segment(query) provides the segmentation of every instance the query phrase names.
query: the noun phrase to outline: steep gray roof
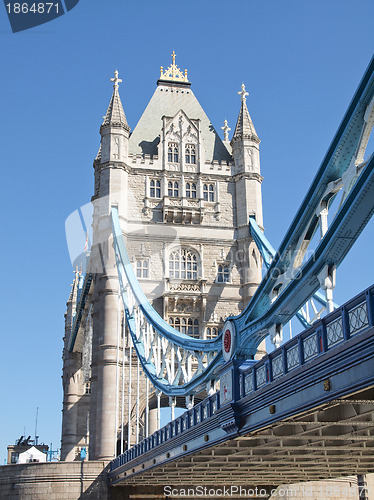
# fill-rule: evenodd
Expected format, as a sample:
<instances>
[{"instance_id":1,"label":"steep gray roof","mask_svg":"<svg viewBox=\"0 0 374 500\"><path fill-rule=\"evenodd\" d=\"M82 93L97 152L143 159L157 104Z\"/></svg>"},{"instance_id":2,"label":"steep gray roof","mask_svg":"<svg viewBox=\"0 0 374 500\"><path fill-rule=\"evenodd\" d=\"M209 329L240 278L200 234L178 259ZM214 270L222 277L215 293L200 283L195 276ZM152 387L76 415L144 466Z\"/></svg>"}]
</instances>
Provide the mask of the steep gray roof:
<instances>
[{"instance_id":1,"label":"steep gray roof","mask_svg":"<svg viewBox=\"0 0 374 500\"><path fill-rule=\"evenodd\" d=\"M161 132L163 116L174 117L181 109L185 112L189 119L200 119L201 123L201 131L202 143L205 150L206 160L231 161L231 157L200 104L189 87L176 85L170 86L160 84L156 89L144 112L129 139L129 153L136 154L144 154L157 155L157 146Z\"/></svg>"}]
</instances>

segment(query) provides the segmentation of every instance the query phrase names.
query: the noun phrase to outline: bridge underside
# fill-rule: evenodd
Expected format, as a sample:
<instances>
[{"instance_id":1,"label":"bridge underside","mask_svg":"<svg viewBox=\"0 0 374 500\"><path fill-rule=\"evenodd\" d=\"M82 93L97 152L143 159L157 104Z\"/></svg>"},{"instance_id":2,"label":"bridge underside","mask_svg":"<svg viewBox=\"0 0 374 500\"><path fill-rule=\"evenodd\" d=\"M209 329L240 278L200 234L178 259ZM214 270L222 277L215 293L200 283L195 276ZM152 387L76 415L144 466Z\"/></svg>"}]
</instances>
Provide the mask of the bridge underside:
<instances>
[{"instance_id":1,"label":"bridge underside","mask_svg":"<svg viewBox=\"0 0 374 500\"><path fill-rule=\"evenodd\" d=\"M121 484L153 485L158 484L183 485L192 484L249 485L275 485L340 477L374 472L374 388L370 388L341 399L337 399L291 418L283 420L262 429L232 439L212 448L207 448L172 462L163 464L122 479Z\"/></svg>"}]
</instances>

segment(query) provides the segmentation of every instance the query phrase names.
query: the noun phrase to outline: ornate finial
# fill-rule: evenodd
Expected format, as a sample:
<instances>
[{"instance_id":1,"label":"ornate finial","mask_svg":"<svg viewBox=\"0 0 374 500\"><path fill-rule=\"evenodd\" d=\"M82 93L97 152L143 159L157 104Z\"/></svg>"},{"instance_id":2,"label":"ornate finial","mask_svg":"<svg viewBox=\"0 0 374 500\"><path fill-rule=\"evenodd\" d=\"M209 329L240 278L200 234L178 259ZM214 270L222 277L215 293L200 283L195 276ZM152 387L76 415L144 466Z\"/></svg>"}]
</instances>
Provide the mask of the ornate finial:
<instances>
[{"instance_id":1,"label":"ornate finial","mask_svg":"<svg viewBox=\"0 0 374 500\"><path fill-rule=\"evenodd\" d=\"M115 75L114 78L111 78L110 81L114 82L113 88L118 89L119 83L123 82L121 81L123 80L118 78L118 74L119 74L117 70L115 70L114 75Z\"/></svg>"},{"instance_id":2,"label":"ornate finial","mask_svg":"<svg viewBox=\"0 0 374 500\"><path fill-rule=\"evenodd\" d=\"M237 93L242 96L241 97L242 102L246 102L246 96L250 95L248 94L250 93L246 92L245 85L243 82L241 86L241 91Z\"/></svg>"},{"instance_id":3,"label":"ornate finial","mask_svg":"<svg viewBox=\"0 0 374 500\"><path fill-rule=\"evenodd\" d=\"M223 130L224 136L224 141L229 141L229 136L228 132L232 130L230 129L232 128L228 127L228 123L226 119L224 121L224 126L220 128Z\"/></svg>"},{"instance_id":4,"label":"ornate finial","mask_svg":"<svg viewBox=\"0 0 374 500\"><path fill-rule=\"evenodd\" d=\"M163 72L163 67L161 65L160 78L162 80L172 81L179 82L184 82L188 83L187 73L186 69L183 75L183 72L178 67L175 63L176 55L174 50L172 54L171 53L172 59L172 64L164 71Z\"/></svg>"}]
</instances>

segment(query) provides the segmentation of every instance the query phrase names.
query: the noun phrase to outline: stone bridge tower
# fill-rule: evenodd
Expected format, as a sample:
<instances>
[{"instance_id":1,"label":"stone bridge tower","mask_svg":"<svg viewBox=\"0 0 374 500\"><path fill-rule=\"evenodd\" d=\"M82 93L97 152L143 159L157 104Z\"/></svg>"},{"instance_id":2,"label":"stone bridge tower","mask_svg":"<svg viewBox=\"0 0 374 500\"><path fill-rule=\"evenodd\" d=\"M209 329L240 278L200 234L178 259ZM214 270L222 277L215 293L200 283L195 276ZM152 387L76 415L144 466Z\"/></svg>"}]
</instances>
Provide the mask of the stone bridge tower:
<instances>
[{"instance_id":1,"label":"stone bridge tower","mask_svg":"<svg viewBox=\"0 0 374 500\"><path fill-rule=\"evenodd\" d=\"M239 117L230 143L227 121L223 127L224 139L220 138L192 91L187 75L177 67L173 51L172 63L166 70L162 68L155 92L134 130L130 131L120 97L118 71L112 79L113 91L109 106L100 129L101 147L94 162L95 180L93 203L93 239L88 267L84 276L77 271L67 306L63 359L63 393L62 460L77 460L81 447L88 447L90 459L111 459L127 445L154 431L159 423L152 415L155 411L150 405L147 423L138 408L144 408L144 400L156 401L146 381L135 384L139 370L126 329L118 289L118 281L112 244L110 210L112 204L117 205L128 252L140 284L158 312L177 330L200 338L212 338L218 334L227 316L241 311L252 296L261 280L261 257L250 235L248 224L249 216L254 216L262 227L261 177L259 155L259 140L247 108L246 99L248 94L242 84Z\"/></svg>"}]
</instances>

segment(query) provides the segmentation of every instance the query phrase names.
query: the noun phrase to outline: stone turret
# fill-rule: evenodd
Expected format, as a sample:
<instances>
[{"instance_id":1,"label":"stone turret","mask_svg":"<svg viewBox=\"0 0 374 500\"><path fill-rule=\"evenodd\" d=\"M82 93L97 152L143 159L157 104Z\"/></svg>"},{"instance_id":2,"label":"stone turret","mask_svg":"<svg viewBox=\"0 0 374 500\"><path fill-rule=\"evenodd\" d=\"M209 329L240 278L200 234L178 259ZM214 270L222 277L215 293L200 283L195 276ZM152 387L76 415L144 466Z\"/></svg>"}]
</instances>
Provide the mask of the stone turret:
<instances>
[{"instance_id":1,"label":"stone turret","mask_svg":"<svg viewBox=\"0 0 374 500\"><path fill-rule=\"evenodd\" d=\"M100 128L101 146L94 163L95 173L95 193L93 199L94 208L93 223L93 242L91 256L90 269L93 274L94 289L93 302L93 332L91 386L92 394L90 405L90 434L89 459L112 459L116 452L116 416L118 412L118 401L116 384L117 364L117 339L122 313L118 311L119 303L118 298L119 288L112 243L110 211L113 205L117 206L124 225L128 217L127 209L128 187L128 143L130 131L119 95L118 86L122 80L117 77L119 72L115 71L113 90L112 96L103 122Z\"/></svg>"},{"instance_id":2,"label":"stone turret","mask_svg":"<svg viewBox=\"0 0 374 500\"><path fill-rule=\"evenodd\" d=\"M237 122L231 143L235 164L238 170L236 171L247 172L253 172L260 173L259 148L260 139L258 137L251 118L247 109L246 98L249 94L246 92L244 83L242 84L241 91L237 94L241 95L241 106Z\"/></svg>"},{"instance_id":3,"label":"stone turret","mask_svg":"<svg viewBox=\"0 0 374 500\"><path fill-rule=\"evenodd\" d=\"M101 162L116 161L124 162L126 160L128 152L128 142L130 131L123 108L118 90L119 84L122 80L118 78L118 71L115 71L115 76L110 80L114 82L112 97L102 124L100 129L101 139Z\"/></svg>"},{"instance_id":4,"label":"stone turret","mask_svg":"<svg viewBox=\"0 0 374 500\"><path fill-rule=\"evenodd\" d=\"M259 145L260 141L258 137L247 107L246 100L248 93L245 89L245 85L242 84L241 91L237 93L241 96L241 107L231 143L235 165L237 200L237 219L239 231L242 226L247 227L249 215L255 215L257 221L260 226L262 225L262 210L261 187L262 178L260 171Z\"/></svg>"},{"instance_id":5,"label":"stone turret","mask_svg":"<svg viewBox=\"0 0 374 500\"><path fill-rule=\"evenodd\" d=\"M238 245L244 257L242 266L245 301L248 301L253 294L261 280L261 259L257 249L250 236L248 224L250 215L254 215L258 224L262 227L263 221L262 208L261 184L263 179L260 173L259 145L260 141L247 108L246 99L248 94L243 83L238 93L241 97L241 106L233 137L230 143L235 164L235 172L233 176L235 180Z\"/></svg>"}]
</instances>

